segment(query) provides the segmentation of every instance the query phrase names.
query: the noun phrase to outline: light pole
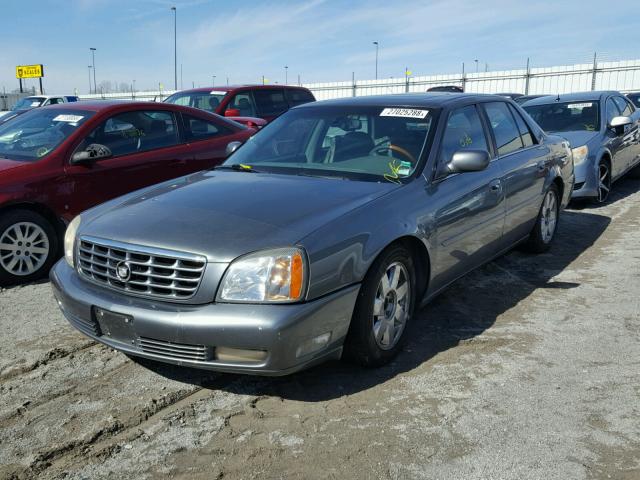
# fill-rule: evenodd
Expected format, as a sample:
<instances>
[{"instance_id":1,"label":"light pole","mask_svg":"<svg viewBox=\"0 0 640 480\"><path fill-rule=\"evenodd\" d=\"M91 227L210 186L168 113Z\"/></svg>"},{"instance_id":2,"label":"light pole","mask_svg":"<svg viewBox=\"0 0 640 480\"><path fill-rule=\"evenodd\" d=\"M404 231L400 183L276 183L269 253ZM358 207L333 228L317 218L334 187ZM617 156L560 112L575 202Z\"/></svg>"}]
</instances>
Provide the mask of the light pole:
<instances>
[{"instance_id":1,"label":"light pole","mask_svg":"<svg viewBox=\"0 0 640 480\"><path fill-rule=\"evenodd\" d=\"M289 84L288 83L288 66L285 65L284 67L285 71L285 85Z\"/></svg>"},{"instance_id":2,"label":"light pole","mask_svg":"<svg viewBox=\"0 0 640 480\"><path fill-rule=\"evenodd\" d=\"M93 93L92 92L91 83L91 72L92 66L90 65L88 66L89 80L89 94Z\"/></svg>"},{"instance_id":3,"label":"light pole","mask_svg":"<svg viewBox=\"0 0 640 480\"><path fill-rule=\"evenodd\" d=\"M94 90L94 94L97 94L96 76L95 61L95 56L96 48L90 46L90 50L92 54L92 60L93 76Z\"/></svg>"},{"instance_id":4,"label":"light pole","mask_svg":"<svg viewBox=\"0 0 640 480\"><path fill-rule=\"evenodd\" d=\"M474 60L476 67L476 73L478 73L478 59L476 59Z\"/></svg>"},{"instance_id":5,"label":"light pole","mask_svg":"<svg viewBox=\"0 0 640 480\"><path fill-rule=\"evenodd\" d=\"M215 86L215 81L216 75L212 75L212 86Z\"/></svg>"},{"instance_id":6,"label":"light pole","mask_svg":"<svg viewBox=\"0 0 640 480\"><path fill-rule=\"evenodd\" d=\"M171 9L174 13L174 88L177 92L178 89L177 84L177 10L175 6L172 6Z\"/></svg>"},{"instance_id":7,"label":"light pole","mask_svg":"<svg viewBox=\"0 0 640 480\"><path fill-rule=\"evenodd\" d=\"M378 55L379 43L376 41L372 42L375 46L376 51L375 58L375 78L377 81L378 77Z\"/></svg>"},{"instance_id":8,"label":"light pole","mask_svg":"<svg viewBox=\"0 0 640 480\"><path fill-rule=\"evenodd\" d=\"M136 81L134 78L132 81L132 95L135 100L135 93L136 89L135 85Z\"/></svg>"}]
</instances>

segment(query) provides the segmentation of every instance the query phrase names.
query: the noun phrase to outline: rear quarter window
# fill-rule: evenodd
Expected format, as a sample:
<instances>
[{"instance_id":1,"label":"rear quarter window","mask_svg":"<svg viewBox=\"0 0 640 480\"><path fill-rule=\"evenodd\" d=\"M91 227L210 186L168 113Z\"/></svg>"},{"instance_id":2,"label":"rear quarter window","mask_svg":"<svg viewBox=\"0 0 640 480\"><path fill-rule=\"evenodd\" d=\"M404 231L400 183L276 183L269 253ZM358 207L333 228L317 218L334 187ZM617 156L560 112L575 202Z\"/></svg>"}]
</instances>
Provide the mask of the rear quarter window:
<instances>
[{"instance_id":1,"label":"rear quarter window","mask_svg":"<svg viewBox=\"0 0 640 480\"><path fill-rule=\"evenodd\" d=\"M286 91L289 102L291 106L295 106L307 103L314 102L315 100L314 96L309 91L296 89L288 89Z\"/></svg>"}]
</instances>

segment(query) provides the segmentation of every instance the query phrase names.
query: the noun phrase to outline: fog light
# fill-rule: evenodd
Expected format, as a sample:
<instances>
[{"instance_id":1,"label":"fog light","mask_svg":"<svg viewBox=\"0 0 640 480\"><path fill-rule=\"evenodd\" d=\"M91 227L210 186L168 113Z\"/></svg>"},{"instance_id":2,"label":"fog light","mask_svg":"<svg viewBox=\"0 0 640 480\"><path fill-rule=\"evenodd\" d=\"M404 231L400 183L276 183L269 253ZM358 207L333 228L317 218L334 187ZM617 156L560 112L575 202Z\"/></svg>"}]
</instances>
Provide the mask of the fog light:
<instances>
[{"instance_id":1,"label":"fog light","mask_svg":"<svg viewBox=\"0 0 640 480\"><path fill-rule=\"evenodd\" d=\"M315 352L320 350L326 346L330 340L331 336L331 331L307 340L298 347L296 351L296 357L301 357Z\"/></svg>"},{"instance_id":2,"label":"fog light","mask_svg":"<svg viewBox=\"0 0 640 480\"><path fill-rule=\"evenodd\" d=\"M223 362L234 363L258 363L264 361L267 357L267 351L259 350L240 349L224 347L217 347L215 350L215 360Z\"/></svg>"}]
</instances>

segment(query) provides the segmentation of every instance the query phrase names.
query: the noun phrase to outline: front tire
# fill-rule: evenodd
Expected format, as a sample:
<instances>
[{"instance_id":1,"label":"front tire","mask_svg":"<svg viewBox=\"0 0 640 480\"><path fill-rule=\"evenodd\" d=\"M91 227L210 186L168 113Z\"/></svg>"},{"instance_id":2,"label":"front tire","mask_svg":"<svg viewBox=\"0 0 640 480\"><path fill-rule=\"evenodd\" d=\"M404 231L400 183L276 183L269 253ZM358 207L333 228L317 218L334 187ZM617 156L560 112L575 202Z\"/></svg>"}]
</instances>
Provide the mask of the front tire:
<instances>
[{"instance_id":1,"label":"front tire","mask_svg":"<svg viewBox=\"0 0 640 480\"><path fill-rule=\"evenodd\" d=\"M0 217L0 286L5 286L29 282L38 279L47 274L56 259L58 250L58 239L54 228L44 217L30 210L14 210Z\"/></svg>"},{"instance_id":2,"label":"front tire","mask_svg":"<svg viewBox=\"0 0 640 480\"><path fill-rule=\"evenodd\" d=\"M598 185L597 196L593 200L594 203L600 205L606 203L610 193L612 180L611 179L611 169L609 163L604 159L599 161L597 176L598 174Z\"/></svg>"},{"instance_id":3,"label":"front tire","mask_svg":"<svg viewBox=\"0 0 640 480\"><path fill-rule=\"evenodd\" d=\"M385 251L374 263L365 277L358 298L345 344L345 353L348 358L363 366L374 367L383 365L391 361L401 349L406 337L407 325L413 314L415 303L416 282L413 261L408 251L399 245Z\"/></svg>"},{"instance_id":4,"label":"front tire","mask_svg":"<svg viewBox=\"0 0 640 480\"><path fill-rule=\"evenodd\" d=\"M560 208L560 199L558 187L553 183L546 192L535 224L525 245L526 249L533 253L543 253L549 250L554 240L559 218Z\"/></svg>"}]
</instances>

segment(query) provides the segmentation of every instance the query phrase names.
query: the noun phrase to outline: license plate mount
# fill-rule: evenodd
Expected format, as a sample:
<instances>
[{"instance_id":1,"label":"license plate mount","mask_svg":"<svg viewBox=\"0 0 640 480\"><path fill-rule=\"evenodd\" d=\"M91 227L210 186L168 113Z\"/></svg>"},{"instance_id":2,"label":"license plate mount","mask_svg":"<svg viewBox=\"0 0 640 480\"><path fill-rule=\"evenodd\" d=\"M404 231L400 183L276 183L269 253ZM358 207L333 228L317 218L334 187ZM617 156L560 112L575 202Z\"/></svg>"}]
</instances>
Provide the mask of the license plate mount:
<instances>
[{"instance_id":1,"label":"license plate mount","mask_svg":"<svg viewBox=\"0 0 640 480\"><path fill-rule=\"evenodd\" d=\"M93 316L100 326L102 334L114 340L125 343L135 343L135 339L134 320L132 316L111 311L98 307L93 306Z\"/></svg>"}]
</instances>

